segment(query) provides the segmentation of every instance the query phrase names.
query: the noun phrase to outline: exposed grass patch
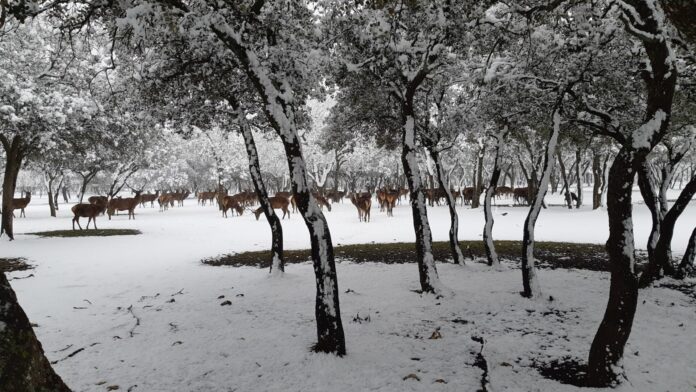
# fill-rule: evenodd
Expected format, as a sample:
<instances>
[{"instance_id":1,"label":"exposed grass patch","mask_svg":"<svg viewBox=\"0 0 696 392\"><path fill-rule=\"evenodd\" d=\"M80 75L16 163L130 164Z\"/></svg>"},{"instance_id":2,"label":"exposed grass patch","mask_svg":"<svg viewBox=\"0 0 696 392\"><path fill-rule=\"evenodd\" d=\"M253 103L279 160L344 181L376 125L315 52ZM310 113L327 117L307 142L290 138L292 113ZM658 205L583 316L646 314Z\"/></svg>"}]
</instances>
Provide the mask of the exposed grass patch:
<instances>
[{"instance_id":1,"label":"exposed grass patch","mask_svg":"<svg viewBox=\"0 0 696 392\"><path fill-rule=\"evenodd\" d=\"M28 270L33 268L33 266L27 263L27 260L23 258L0 258L0 273L7 273L17 271L23 271Z\"/></svg>"},{"instance_id":2,"label":"exposed grass patch","mask_svg":"<svg viewBox=\"0 0 696 392\"><path fill-rule=\"evenodd\" d=\"M539 268L573 268L600 271L608 271L609 266L606 251L602 245L559 242L536 242L535 249ZM334 252L337 261L350 261L356 263L373 262L391 264L410 263L415 261L415 245L411 243L385 243L383 244L363 244L334 246ZM233 254L220 255L202 260L204 264L215 266L256 266L260 268L268 268L270 264L270 256L268 251L256 251ZM522 245L521 241L495 241L496 249L500 257L517 262L521 260ZM482 241L460 241L461 246L464 253L472 259L486 257ZM289 264L311 261L310 250L286 250L284 254L285 262ZM451 262L449 242L433 242L434 257L440 262Z\"/></svg>"},{"instance_id":3,"label":"exposed grass patch","mask_svg":"<svg viewBox=\"0 0 696 392\"><path fill-rule=\"evenodd\" d=\"M63 238L74 237L112 236L129 235L137 235L142 234L139 230L129 229L107 229L91 230L88 229L84 230L60 230L29 233L30 234L42 237L65 237Z\"/></svg>"}]
</instances>

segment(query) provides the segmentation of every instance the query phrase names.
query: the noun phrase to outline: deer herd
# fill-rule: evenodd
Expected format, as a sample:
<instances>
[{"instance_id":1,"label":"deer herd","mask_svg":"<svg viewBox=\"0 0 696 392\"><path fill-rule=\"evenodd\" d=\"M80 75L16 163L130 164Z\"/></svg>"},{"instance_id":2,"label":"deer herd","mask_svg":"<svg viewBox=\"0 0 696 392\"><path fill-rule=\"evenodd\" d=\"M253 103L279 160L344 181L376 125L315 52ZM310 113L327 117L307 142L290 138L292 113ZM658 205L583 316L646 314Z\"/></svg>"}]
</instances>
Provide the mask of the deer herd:
<instances>
[{"instance_id":1,"label":"deer herd","mask_svg":"<svg viewBox=\"0 0 696 392\"><path fill-rule=\"evenodd\" d=\"M152 209L156 201L159 206L159 211L164 212L175 206L182 207L191 192L184 190L162 193L158 190L154 193L142 193L142 191L134 191L134 197L90 196L87 203L75 204L71 209L74 216L72 221L73 231L76 223L81 230L79 218L88 218L87 229L91 222L96 230L96 216L106 214L110 219L119 212L127 212L129 220L135 218L135 210L138 205L145 207L149 204ZM373 198L378 203L379 209L389 217L393 216L393 208L409 195L408 189L393 189L383 188L370 192L357 192L349 193L341 191L312 192L312 196L319 208L331 211L331 204L341 202L347 197L356 208L360 222L369 222ZM226 219L230 210L240 216L247 210L253 213L258 221L263 212L263 208L259 206L258 197L254 191L245 191L229 196L226 191L200 191L195 193L199 206L216 205ZM297 211L297 205L291 192L280 191L268 198L271 208L283 211L281 219L290 218L290 214ZM502 186L495 189L495 198L511 198L514 204L527 204L534 189L528 188L513 188ZM481 194L474 188L468 187L458 190L450 189L453 202L461 201L461 205L468 205ZM443 188L437 189L424 189L424 196L430 206L441 205L447 196ZM20 210L20 217L25 217L25 209L31 201L31 192L26 192L25 197L13 199L13 210Z\"/></svg>"}]
</instances>

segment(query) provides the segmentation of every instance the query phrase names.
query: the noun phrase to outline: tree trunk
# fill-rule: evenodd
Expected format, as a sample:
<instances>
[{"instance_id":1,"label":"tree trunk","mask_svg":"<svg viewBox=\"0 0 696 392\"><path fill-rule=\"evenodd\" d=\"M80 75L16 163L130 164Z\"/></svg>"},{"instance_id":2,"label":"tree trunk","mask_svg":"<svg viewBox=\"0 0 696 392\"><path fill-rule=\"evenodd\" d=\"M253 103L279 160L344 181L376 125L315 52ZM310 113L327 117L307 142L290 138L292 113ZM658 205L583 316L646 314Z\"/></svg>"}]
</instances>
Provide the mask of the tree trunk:
<instances>
[{"instance_id":1,"label":"tree trunk","mask_svg":"<svg viewBox=\"0 0 696 392\"><path fill-rule=\"evenodd\" d=\"M603 178L603 175L601 167L601 154L595 152L593 155L592 165L593 183L593 192L592 205L593 211L601 207L601 194Z\"/></svg>"},{"instance_id":2,"label":"tree trunk","mask_svg":"<svg viewBox=\"0 0 696 392\"><path fill-rule=\"evenodd\" d=\"M640 191L645 203L649 210L651 215L651 229L647 244L648 259L649 261L646 270L642 275L641 280L644 280L646 285L662 274L662 269L655 259L655 250L660 234L660 229L663 216L660 212L660 208L658 198L655 189L650 170L647 161L642 164L638 174L638 183Z\"/></svg>"},{"instance_id":3,"label":"tree trunk","mask_svg":"<svg viewBox=\"0 0 696 392\"><path fill-rule=\"evenodd\" d=\"M56 178L53 178L49 177L48 186L48 203L50 211L50 216L52 217L56 217L56 210L53 195L53 183L55 179Z\"/></svg>"},{"instance_id":4,"label":"tree trunk","mask_svg":"<svg viewBox=\"0 0 696 392\"><path fill-rule=\"evenodd\" d=\"M263 181L257 149L255 143L251 129L242 112L241 114L235 100L231 99L230 101L237 112L237 120L245 143L249 164L250 175L260 204L271 230L272 237L271 248L271 259L272 261L269 273L278 274L284 272L283 237L282 226L280 220L276 214L268 199L268 194Z\"/></svg>"},{"instance_id":5,"label":"tree trunk","mask_svg":"<svg viewBox=\"0 0 696 392\"><path fill-rule=\"evenodd\" d=\"M432 247L432 235L428 219L421 174L418 164L416 145L415 122L412 98L411 94L411 98L402 103L402 114L403 118L402 133L402 162L410 191L410 197L415 235L416 254L419 271L421 290L425 292L437 294L441 292L439 277L437 273Z\"/></svg>"},{"instance_id":6,"label":"tree trunk","mask_svg":"<svg viewBox=\"0 0 696 392\"><path fill-rule=\"evenodd\" d=\"M441 162L440 157L434 146L429 146L428 150L434 162L436 171L436 176L438 181L439 187L444 190L445 196L449 211L451 223L449 233L449 240L452 257L455 264L465 264L464 256L458 241L458 215L456 211L456 205L450 189L446 181L446 177Z\"/></svg>"},{"instance_id":7,"label":"tree trunk","mask_svg":"<svg viewBox=\"0 0 696 392\"><path fill-rule=\"evenodd\" d=\"M488 265L498 267L500 263L495 247L492 236L492 230L494 223L494 219L491 208L491 202L494 197L501 171L500 167L501 155L501 144L507 132L507 125L501 133L494 135L495 141L495 153L493 170L491 175L490 182L485 194L484 203L484 212L485 222L483 234L483 239Z\"/></svg>"},{"instance_id":8,"label":"tree trunk","mask_svg":"<svg viewBox=\"0 0 696 392\"><path fill-rule=\"evenodd\" d=\"M559 148L556 153L559 164L561 175L564 185L561 191L564 195L565 199L568 209L572 209L572 200L570 194L569 185L566 172L565 167L560 150Z\"/></svg>"},{"instance_id":9,"label":"tree trunk","mask_svg":"<svg viewBox=\"0 0 696 392\"><path fill-rule=\"evenodd\" d=\"M560 124L561 120L560 109L556 108L553 113L553 127L546 146L543 167L539 184L530 203L530 209L524 225L523 238L522 272L523 276L523 296L529 298L540 298L542 294L536 273L534 254L534 232L536 221L543 203L543 200L548 189L549 178L553 169L554 157L556 154L556 146L560 130Z\"/></svg>"},{"instance_id":10,"label":"tree trunk","mask_svg":"<svg viewBox=\"0 0 696 392\"><path fill-rule=\"evenodd\" d=\"M638 300L638 280L635 274L635 267L632 212L632 186L635 174L632 161L634 152L627 150L624 146L616 157L609 173L607 205L610 234L606 246L611 265L611 280L608 304L602 321L591 346L588 363L588 382L594 386L606 386L617 382L619 377L624 374L620 362L623 357L624 348L630 334Z\"/></svg>"},{"instance_id":11,"label":"tree trunk","mask_svg":"<svg viewBox=\"0 0 696 392\"><path fill-rule=\"evenodd\" d=\"M22 154L22 142L20 136L14 136L11 143L3 137L2 141L6 154L6 162L3 186L2 203L2 220L0 230L0 235L4 233L8 236L10 240L14 240L13 225L13 202L17 179L21 166L23 157Z\"/></svg>"},{"instance_id":12,"label":"tree trunk","mask_svg":"<svg viewBox=\"0 0 696 392\"><path fill-rule=\"evenodd\" d=\"M678 277L683 278L693 273L695 268L694 263L696 256L696 228L694 228L690 237L687 248L681 262L679 266L679 271L677 275Z\"/></svg>"},{"instance_id":13,"label":"tree trunk","mask_svg":"<svg viewBox=\"0 0 696 392\"><path fill-rule=\"evenodd\" d=\"M675 271L671 258L671 244L673 236L675 224L679 217L688 205L693 197L696 193L696 176L693 176L682 191L676 201L659 223L658 229L659 233L658 238L655 243L652 256L646 269L641 275L639 285L641 287L645 287L660 277L662 271L673 276Z\"/></svg>"},{"instance_id":14,"label":"tree trunk","mask_svg":"<svg viewBox=\"0 0 696 392\"><path fill-rule=\"evenodd\" d=\"M577 181L577 193L576 208L579 209L582 205L582 197L583 193L582 187L581 168L582 150L578 147L575 152L576 158L576 162L575 173Z\"/></svg>"},{"instance_id":15,"label":"tree trunk","mask_svg":"<svg viewBox=\"0 0 696 392\"><path fill-rule=\"evenodd\" d=\"M287 92L282 94L268 81L272 80L252 50L244 47L240 41L242 36L229 34L213 27L213 31L218 37L235 55L264 103L264 111L269 122L281 139L287 158L293 195L310 234L311 251L315 274L316 290L315 310L318 341L314 347L314 351L334 353L341 356L346 354L345 340L340 313L338 287L333 247L329 228L324 216L310 192L307 173L295 122L295 112L291 102L287 102L280 97L287 96Z\"/></svg>"},{"instance_id":16,"label":"tree trunk","mask_svg":"<svg viewBox=\"0 0 696 392\"><path fill-rule=\"evenodd\" d=\"M480 199L481 191L483 187L483 164L485 152L485 146L482 146L479 151L478 156L476 175L475 179L474 188L474 193L472 201L471 208L478 208L480 205Z\"/></svg>"},{"instance_id":17,"label":"tree trunk","mask_svg":"<svg viewBox=\"0 0 696 392\"><path fill-rule=\"evenodd\" d=\"M26 315L18 303L16 296L3 272L0 272L0 391L17 392L69 392L70 390L52 368L44 353L43 349L34 332Z\"/></svg>"}]
</instances>

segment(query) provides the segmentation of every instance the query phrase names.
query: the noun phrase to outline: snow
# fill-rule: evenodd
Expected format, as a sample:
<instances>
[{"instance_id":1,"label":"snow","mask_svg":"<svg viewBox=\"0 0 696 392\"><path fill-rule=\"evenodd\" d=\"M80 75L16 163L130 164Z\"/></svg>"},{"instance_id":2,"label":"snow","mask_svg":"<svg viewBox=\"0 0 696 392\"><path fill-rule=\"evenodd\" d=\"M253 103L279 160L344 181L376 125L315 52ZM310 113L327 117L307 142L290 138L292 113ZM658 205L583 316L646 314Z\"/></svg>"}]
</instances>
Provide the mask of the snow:
<instances>
[{"instance_id":1,"label":"snow","mask_svg":"<svg viewBox=\"0 0 696 392\"><path fill-rule=\"evenodd\" d=\"M632 145L634 149L651 149L651 140L657 132L659 132L660 128L667 118L667 114L662 110L658 109L650 120L640 126L632 135Z\"/></svg>"},{"instance_id":2,"label":"snow","mask_svg":"<svg viewBox=\"0 0 696 392\"><path fill-rule=\"evenodd\" d=\"M288 265L282 277L270 278L267 269L204 267L199 259L223 253L270 248L269 225L249 215L223 219L215 207L202 207L187 199L186 206L159 213L157 208L137 208L135 221L122 214L109 221L100 216L97 223L100 228L139 228L144 234L137 236L79 238L39 238L25 233L70 227L69 209L62 205L57 218L50 218L45 200L35 195L23 218L15 220L16 241L2 243L0 257L25 256L35 265L34 277L10 281L51 360L60 360L55 369L75 391L104 391L109 384L136 391L254 391L344 391L367 390L398 391L469 391L480 386L481 370L472 365L480 346L470 336L484 336L493 391L539 390L574 391L579 389L540 377L532 364L570 355L584 359L606 305L609 285L607 273L559 270L538 270L546 295L552 295L555 301L529 301L518 295L522 285L518 268L496 271L471 262L466 266L438 264L440 280L453 294L442 299L412 292L420 288L416 264L393 265L337 263L341 307L348 352L344 358L310 352L309 347L315 342L314 297L316 289L312 264ZM696 340L694 303L681 293L661 287L641 291L638 311L624 361L630 382L621 386L618 391L693 390ZM414 241L410 206L405 202L395 208L391 219L374 207L371 223L357 222L353 205L346 201L325 214L335 244ZM562 195L547 195L548 208L538 217L536 240L604 243L608 235L606 211L584 208L570 211L563 207ZM527 208L493 206L496 221L494 239L520 239ZM309 248L307 229L298 213L282 221L286 249ZM480 239L483 223L483 211L460 207L460 239ZM692 204L678 221L674 238L674 255L683 253L696 220L696 210ZM435 241L448 239L449 219L447 206L430 208L429 219ZM635 242L643 249L650 230L650 213L643 204L634 207ZM141 322L129 337L136 321L127 310L130 305ZM28 276L29 271L10 273L9 278ZM68 354L84 346L85 350L63 361ZM438 328L443 339L428 339ZM420 380L402 379L413 372ZM356 316L370 317L370 322L359 322ZM233 303L229 306L219 306L225 299Z\"/></svg>"}]
</instances>

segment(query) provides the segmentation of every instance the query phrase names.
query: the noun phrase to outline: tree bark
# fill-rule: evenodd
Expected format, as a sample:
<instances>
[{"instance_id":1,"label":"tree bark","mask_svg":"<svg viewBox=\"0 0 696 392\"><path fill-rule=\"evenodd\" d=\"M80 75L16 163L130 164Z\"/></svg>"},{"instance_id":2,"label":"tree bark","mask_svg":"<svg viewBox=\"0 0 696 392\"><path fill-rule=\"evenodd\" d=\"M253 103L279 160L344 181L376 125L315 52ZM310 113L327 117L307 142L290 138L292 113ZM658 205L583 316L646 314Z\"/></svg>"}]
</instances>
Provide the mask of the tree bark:
<instances>
[{"instance_id":1,"label":"tree bark","mask_svg":"<svg viewBox=\"0 0 696 392\"><path fill-rule=\"evenodd\" d=\"M560 130L561 115L559 108L555 108L552 116L553 126L548 140L546 146L543 167L539 184L530 203L530 209L524 224L523 239L522 271L523 279L523 296L529 298L540 298L542 294L535 268L534 249L534 233L535 225L543 203L543 200L548 189L549 179L550 175L553 170L554 157L556 154L556 147Z\"/></svg>"},{"instance_id":2,"label":"tree bark","mask_svg":"<svg viewBox=\"0 0 696 392\"><path fill-rule=\"evenodd\" d=\"M408 91L402 105L402 162L410 191L410 197L415 235L416 254L419 271L421 290L425 292L438 294L442 291L435 263L432 247L432 235L428 219L421 174L419 169L417 157L415 123L413 104L413 94L415 94L415 87Z\"/></svg>"},{"instance_id":3,"label":"tree bark","mask_svg":"<svg viewBox=\"0 0 696 392\"><path fill-rule=\"evenodd\" d=\"M484 212L485 222L483 234L483 239L488 265L498 267L500 263L495 247L492 236L492 231L494 223L494 219L491 208L491 203L495 193L501 172L500 163L502 158L501 153L501 145L508 131L508 127L506 125L500 133L494 135L495 142L494 149L495 156L493 170L491 175L490 182L485 194L484 201Z\"/></svg>"},{"instance_id":4,"label":"tree bark","mask_svg":"<svg viewBox=\"0 0 696 392\"><path fill-rule=\"evenodd\" d=\"M561 192L564 192L564 196L568 209L572 209L572 200L570 195L569 186L565 165L563 161L560 150L559 148L556 152L558 163L559 161L559 167L564 185Z\"/></svg>"},{"instance_id":5,"label":"tree bark","mask_svg":"<svg viewBox=\"0 0 696 392\"><path fill-rule=\"evenodd\" d=\"M610 235L606 245L611 265L611 281L609 299L604 316L591 346L588 363L588 382L594 386L606 386L617 382L623 374L620 364L625 346L631 331L638 300L638 280L635 274L635 266L632 215L632 186L635 173L631 160L634 153L623 147L613 162L609 173L607 205Z\"/></svg>"},{"instance_id":6,"label":"tree bark","mask_svg":"<svg viewBox=\"0 0 696 392\"><path fill-rule=\"evenodd\" d=\"M625 345L630 335L638 299L638 281L635 271L634 245L632 211L632 186L635 175L645 161L647 155L662 138L669 126L673 100L677 78L677 68L670 42L665 35L666 27L658 9L648 0L625 0L632 8L633 16L644 21L639 28L635 26L631 17L624 15L622 19L628 31L641 30L643 34L637 34L636 38L642 41L652 72L643 74L646 87L646 108L643 124L622 142L623 146L614 161L609 173L607 205L610 235L606 246L611 266L610 293L606 311L591 346L588 362L588 383L592 386L605 386L615 384L624 376L622 362Z\"/></svg>"},{"instance_id":7,"label":"tree bark","mask_svg":"<svg viewBox=\"0 0 696 392\"><path fill-rule=\"evenodd\" d=\"M55 179L49 176L48 187L48 201L50 213L51 218L52 217L56 217L56 210L53 195L53 183Z\"/></svg>"},{"instance_id":8,"label":"tree bark","mask_svg":"<svg viewBox=\"0 0 696 392\"><path fill-rule=\"evenodd\" d=\"M435 164L437 180L440 188L444 190L445 196L449 211L451 223L449 233L450 250L455 264L465 264L464 256L458 241L458 215L456 209L456 203L452 195L449 185L446 181L446 176L443 169L440 157L434 146L429 146L428 150Z\"/></svg>"},{"instance_id":9,"label":"tree bark","mask_svg":"<svg viewBox=\"0 0 696 392\"><path fill-rule=\"evenodd\" d=\"M1 139L6 155L6 162L3 186L2 187L3 192L2 197L2 220L0 228L0 234L6 234L10 240L14 240L13 225L13 202L17 179L21 166L23 158L23 144L20 136L16 136L10 141L3 136Z\"/></svg>"},{"instance_id":10,"label":"tree bark","mask_svg":"<svg viewBox=\"0 0 696 392\"><path fill-rule=\"evenodd\" d=\"M0 272L0 391L17 392L69 392L70 390L52 368L44 353L43 349L34 332L26 315L18 303L16 296L3 272Z\"/></svg>"},{"instance_id":11,"label":"tree bark","mask_svg":"<svg viewBox=\"0 0 696 392\"><path fill-rule=\"evenodd\" d=\"M679 271L677 275L678 277L683 278L693 273L695 268L694 263L696 256L696 228L694 228L690 237L687 248L679 266Z\"/></svg>"},{"instance_id":12,"label":"tree bark","mask_svg":"<svg viewBox=\"0 0 696 392\"><path fill-rule=\"evenodd\" d=\"M272 237L271 248L271 261L270 273L277 274L284 272L283 237L282 226L280 220L276 214L268 199L268 194L261 173L260 163L256 146L252 131L243 114L239 110L236 100L233 98L229 100L236 112L237 121L245 143L249 164L250 175L260 204L271 230Z\"/></svg>"},{"instance_id":13,"label":"tree bark","mask_svg":"<svg viewBox=\"0 0 696 392\"><path fill-rule=\"evenodd\" d=\"M675 269L672 264L671 255L671 244L674 232L674 228L679 217L686 208L696 193L696 175L686 185L673 205L661 220L657 229L659 233L656 240L652 250L652 256L645 270L641 275L639 283L639 287L645 287L661 276L661 271L671 275L675 275ZM651 240L653 236L651 231ZM649 256L651 250L649 248Z\"/></svg>"},{"instance_id":14,"label":"tree bark","mask_svg":"<svg viewBox=\"0 0 696 392\"><path fill-rule=\"evenodd\" d=\"M242 45L241 39L242 35L229 34L212 26L212 30L218 37L235 55L264 103L264 111L269 122L281 139L287 158L293 195L310 234L311 251L315 274L316 290L315 310L318 342L314 346L314 351L334 353L341 356L346 354L345 340L340 313L338 286L332 241L329 228L324 216L310 192L305 162L302 153L295 120L295 112L291 103L280 97L285 96L270 81L272 80L260 63L255 53Z\"/></svg>"},{"instance_id":15,"label":"tree bark","mask_svg":"<svg viewBox=\"0 0 696 392\"><path fill-rule=\"evenodd\" d=\"M577 193L576 208L579 209L582 205L583 198L582 197L583 194L582 189L581 166L582 152L579 146L575 151L576 159L576 167L575 167L577 183Z\"/></svg>"},{"instance_id":16,"label":"tree bark","mask_svg":"<svg viewBox=\"0 0 696 392\"><path fill-rule=\"evenodd\" d=\"M480 207L480 197L483 186L483 164L485 152L485 146L481 146L478 153L477 169L476 174L474 188L474 193L471 205L471 209Z\"/></svg>"},{"instance_id":17,"label":"tree bark","mask_svg":"<svg viewBox=\"0 0 696 392\"><path fill-rule=\"evenodd\" d=\"M593 155L592 165L593 183L593 191L592 206L593 210L600 208L602 204L601 199L601 193L603 181L603 173L601 167L601 154L596 152Z\"/></svg>"}]
</instances>

